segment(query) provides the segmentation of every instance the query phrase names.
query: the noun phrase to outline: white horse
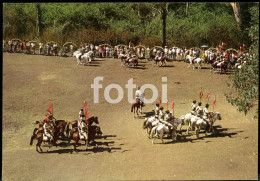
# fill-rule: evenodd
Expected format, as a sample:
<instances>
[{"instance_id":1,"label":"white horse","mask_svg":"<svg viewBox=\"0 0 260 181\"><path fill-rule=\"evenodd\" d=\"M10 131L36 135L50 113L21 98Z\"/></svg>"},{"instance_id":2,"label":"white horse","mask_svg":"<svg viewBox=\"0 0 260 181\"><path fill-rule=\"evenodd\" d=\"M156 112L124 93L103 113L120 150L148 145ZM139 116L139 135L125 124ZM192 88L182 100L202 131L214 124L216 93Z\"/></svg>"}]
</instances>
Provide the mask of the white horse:
<instances>
[{"instance_id":1,"label":"white horse","mask_svg":"<svg viewBox=\"0 0 260 181\"><path fill-rule=\"evenodd\" d=\"M158 126L152 128L151 135L150 133L150 138L153 138L152 142L154 145L154 139L155 133L158 135L162 142L163 143L164 143L163 138L162 140L164 134L166 133L170 133L172 136L172 140L175 141L176 141L177 136L176 131L176 127L170 124L166 125L167 124L161 124L163 123L159 124Z\"/></svg>"},{"instance_id":2,"label":"white horse","mask_svg":"<svg viewBox=\"0 0 260 181\"><path fill-rule=\"evenodd\" d=\"M218 112L209 112L208 115L209 122L210 126L209 130L210 132L214 132L213 127L214 122L217 120L221 120L222 119L220 113Z\"/></svg>"},{"instance_id":3,"label":"white horse","mask_svg":"<svg viewBox=\"0 0 260 181\"><path fill-rule=\"evenodd\" d=\"M208 121L207 121L203 119L198 119L196 122L196 126L195 124L196 130L195 128L196 132L196 135L198 139L199 137L199 133L201 129L205 129L205 135L206 137L208 130L209 132L209 126L210 126Z\"/></svg>"},{"instance_id":4,"label":"white horse","mask_svg":"<svg viewBox=\"0 0 260 181\"><path fill-rule=\"evenodd\" d=\"M187 114L180 117L182 118L179 119L183 119L183 122L180 127L180 132L182 128L182 125L188 125L188 127L186 132L188 135L188 132L191 127L191 118L195 116L194 115L190 113Z\"/></svg>"},{"instance_id":5,"label":"white horse","mask_svg":"<svg viewBox=\"0 0 260 181\"><path fill-rule=\"evenodd\" d=\"M197 58L191 57L193 58L188 58L188 59L190 62L189 66L187 67L190 68L190 66L193 66L193 69L197 68L194 66L196 62L198 65L198 69L201 69L201 64L203 60L202 58ZM187 56L189 56L188 54Z\"/></svg>"},{"instance_id":6,"label":"white horse","mask_svg":"<svg viewBox=\"0 0 260 181\"><path fill-rule=\"evenodd\" d=\"M82 55L82 53L80 53L76 54L77 64L77 65L81 64L85 64L84 65L89 63L90 62L94 60L94 52L92 51L90 51Z\"/></svg>"}]
</instances>

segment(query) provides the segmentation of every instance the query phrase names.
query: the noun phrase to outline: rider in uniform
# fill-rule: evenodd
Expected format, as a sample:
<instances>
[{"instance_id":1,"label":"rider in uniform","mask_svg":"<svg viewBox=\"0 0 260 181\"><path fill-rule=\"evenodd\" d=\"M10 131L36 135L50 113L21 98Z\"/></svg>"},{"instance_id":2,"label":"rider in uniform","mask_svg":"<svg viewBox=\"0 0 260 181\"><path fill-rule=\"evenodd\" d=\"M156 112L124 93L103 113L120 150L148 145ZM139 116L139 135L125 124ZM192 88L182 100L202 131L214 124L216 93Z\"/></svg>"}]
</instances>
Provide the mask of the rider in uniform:
<instances>
[{"instance_id":1,"label":"rider in uniform","mask_svg":"<svg viewBox=\"0 0 260 181\"><path fill-rule=\"evenodd\" d=\"M86 128L87 130L86 126L87 126L85 121L86 119L85 115L83 115L85 114L81 115L78 121L78 126L79 134L84 136L87 141L88 136L87 138Z\"/></svg>"},{"instance_id":2,"label":"rider in uniform","mask_svg":"<svg viewBox=\"0 0 260 181\"><path fill-rule=\"evenodd\" d=\"M203 110L203 117L202 117L204 120L209 122L208 115L209 111L208 113L209 104L206 104L204 109Z\"/></svg>"},{"instance_id":3,"label":"rider in uniform","mask_svg":"<svg viewBox=\"0 0 260 181\"><path fill-rule=\"evenodd\" d=\"M138 86L137 85L137 89L135 93L136 101L137 102L139 100L141 104L142 108L144 106L143 97L144 95L145 94L140 91L140 87Z\"/></svg>"},{"instance_id":4,"label":"rider in uniform","mask_svg":"<svg viewBox=\"0 0 260 181\"><path fill-rule=\"evenodd\" d=\"M54 140L53 135L51 122L48 118L47 122L46 120L43 126L44 130L44 135L47 136L50 141L53 141Z\"/></svg>"},{"instance_id":5,"label":"rider in uniform","mask_svg":"<svg viewBox=\"0 0 260 181\"><path fill-rule=\"evenodd\" d=\"M197 116L202 118L203 112L202 108L200 107L202 104L203 103L199 102L197 108L196 106L196 110Z\"/></svg>"},{"instance_id":6,"label":"rider in uniform","mask_svg":"<svg viewBox=\"0 0 260 181\"><path fill-rule=\"evenodd\" d=\"M193 100L193 103L191 105L191 113L192 115L196 115L196 100Z\"/></svg>"}]
</instances>

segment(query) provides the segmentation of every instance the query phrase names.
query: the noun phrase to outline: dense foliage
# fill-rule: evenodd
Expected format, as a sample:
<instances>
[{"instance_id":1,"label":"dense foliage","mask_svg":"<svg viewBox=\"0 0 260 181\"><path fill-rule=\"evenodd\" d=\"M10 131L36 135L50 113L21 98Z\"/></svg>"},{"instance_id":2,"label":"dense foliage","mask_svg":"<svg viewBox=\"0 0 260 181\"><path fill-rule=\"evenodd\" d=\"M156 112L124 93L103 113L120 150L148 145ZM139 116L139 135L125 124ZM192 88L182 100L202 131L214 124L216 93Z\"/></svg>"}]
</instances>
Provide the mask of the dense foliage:
<instances>
[{"instance_id":1,"label":"dense foliage","mask_svg":"<svg viewBox=\"0 0 260 181\"><path fill-rule=\"evenodd\" d=\"M40 34L38 34L36 28L37 18L36 3L5 3L3 7L3 35L4 39L16 38L29 40L40 39L44 41L48 41L52 40L61 43L68 41L72 41L78 43L92 43L96 44L103 43L108 43L113 45L121 43L126 45L131 40L135 45L140 43L149 46L158 45L162 45L162 14L160 3L41 3L40 6L41 11ZM248 10L254 3L240 3L243 22L242 30L237 29L235 20L232 8L229 3L187 3L169 3L166 22L166 31L167 45L183 46L192 47L207 44L210 46L217 46L220 42L224 41L231 47L238 48L243 43L248 43L248 29L251 16Z\"/></svg>"},{"instance_id":2,"label":"dense foliage","mask_svg":"<svg viewBox=\"0 0 260 181\"><path fill-rule=\"evenodd\" d=\"M238 96L235 96L231 93L230 93L226 95L228 102L229 102L233 105L237 106L239 112L244 112L246 115L250 109L256 104L257 104L257 112L258 114L258 99L259 93L258 95L259 88L258 90L259 76L259 6L256 6L251 8L252 19L249 30L249 35L252 41L252 44L249 49L249 54L253 56L251 57L247 57L245 58L246 62L246 66L242 66L242 67L241 71L239 71L235 72L231 77L230 75L230 79L232 83L232 87L234 87L238 94Z\"/></svg>"}]
</instances>

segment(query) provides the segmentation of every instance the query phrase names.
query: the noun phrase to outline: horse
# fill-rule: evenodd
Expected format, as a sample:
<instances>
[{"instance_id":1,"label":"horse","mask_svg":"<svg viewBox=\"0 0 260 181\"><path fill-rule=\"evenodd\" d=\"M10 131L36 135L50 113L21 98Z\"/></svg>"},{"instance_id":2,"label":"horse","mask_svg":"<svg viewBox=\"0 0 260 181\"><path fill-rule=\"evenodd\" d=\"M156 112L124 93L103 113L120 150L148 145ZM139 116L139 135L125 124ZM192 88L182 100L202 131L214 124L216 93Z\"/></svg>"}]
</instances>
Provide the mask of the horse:
<instances>
[{"instance_id":1,"label":"horse","mask_svg":"<svg viewBox=\"0 0 260 181\"><path fill-rule=\"evenodd\" d=\"M137 98L136 103L133 103L131 107L131 112L134 112L134 115L136 112L138 117L139 117L139 113L138 112L139 110L142 115L142 104L140 100L138 99Z\"/></svg>"},{"instance_id":2,"label":"horse","mask_svg":"<svg viewBox=\"0 0 260 181\"><path fill-rule=\"evenodd\" d=\"M52 145L57 147L57 143L56 143L59 137L62 133L59 128L52 127L53 140L51 142L48 137L47 140L44 136L43 128L35 128L33 132L33 135L31 136L30 145L34 144L33 143L34 138L35 139L39 140L38 141L36 145L36 151L39 152L38 149L39 146L41 152L43 152L43 151L40 145L41 145L42 142L47 142L52 143ZM37 129L38 131L36 134Z\"/></svg>"},{"instance_id":3,"label":"horse","mask_svg":"<svg viewBox=\"0 0 260 181\"><path fill-rule=\"evenodd\" d=\"M145 120L143 123L143 129L147 129L147 133L150 134L151 130L155 123L153 123L158 121L158 117L157 119L156 116L153 116L151 117L143 119Z\"/></svg>"},{"instance_id":4,"label":"horse","mask_svg":"<svg viewBox=\"0 0 260 181\"><path fill-rule=\"evenodd\" d=\"M98 124L99 124L98 117L94 116L91 117L86 120L85 121L86 125L90 125L90 127L93 123ZM70 132L69 126L71 123L72 128L77 128L78 126L78 120L74 120L74 121L68 123L66 129L66 133L68 137L69 134L69 130Z\"/></svg>"},{"instance_id":5,"label":"horse","mask_svg":"<svg viewBox=\"0 0 260 181\"><path fill-rule=\"evenodd\" d=\"M88 64L92 61L94 60L94 52L93 51L89 51L83 55L82 56L81 58L85 61L83 61L84 64Z\"/></svg>"},{"instance_id":6,"label":"horse","mask_svg":"<svg viewBox=\"0 0 260 181\"><path fill-rule=\"evenodd\" d=\"M154 143L154 137L156 132L157 134L161 140L162 142L163 143L164 143L163 138L162 140L164 134L166 133L170 133L172 137L172 140L175 141L176 141L177 136L176 131L176 127L170 124L166 125L167 124L162 124L162 123L157 126L153 128L152 128L150 136L150 139L153 138L152 143L153 145Z\"/></svg>"},{"instance_id":7,"label":"horse","mask_svg":"<svg viewBox=\"0 0 260 181\"><path fill-rule=\"evenodd\" d=\"M69 146L72 139L74 140L74 145L73 143L74 149L75 151L76 149L76 145L78 144L79 140L84 140L85 142L86 145L87 143L86 149L87 151L87 146L88 148L90 142L93 141L93 143L95 143L94 139L95 139L96 134L101 135L102 135L102 133L100 127L96 126L91 126L87 125L86 131L87 133L87 138L84 138L80 137L79 133L78 128L73 128L71 131L68 143ZM96 146L97 148L97 145Z\"/></svg>"},{"instance_id":8,"label":"horse","mask_svg":"<svg viewBox=\"0 0 260 181\"><path fill-rule=\"evenodd\" d=\"M220 73L221 75L223 71L226 75L227 68L228 62L229 61L224 61L223 59L222 62L220 57L218 57L215 62L212 63L212 68L210 70L211 73L213 73L213 69L214 70L220 69ZM215 73L217 71L214 71L214 72Z\"/></svg>"},{"instance_id":9,"label":"horse","mask_svg":"<svg viewBox=\"0 0 260 181\"><path fill-rule=\"evenodd\" d=\"M67 122L64 120L55 120L53 125L55 125L53 126L60 130L61 133L62 131L62 134L60 135L62 138L63 139L66 137L64 133L66 128ZM39 128L34 128L37 129L43 128L43 126L45 122L46 121L38 122L40 121L36 121L35 123L36 124L34 125L39 124Z\"/></svg>"},{"instance_id":10,"label":"horse","mask_svg":"<svg viewBox=\"0 0 260 181\"><path fill-rule=\"evenodd\" d=\"M166 57L161 56L159 57L156 58L156 57L153 58L154 62L154 66L158 66L160 65L157 65L159 61L160 63L161 61L161 66L163 66L163 63L166 67Z\"/></svg>"},{"instance_id":11,"label":"horse","mask_svg":"<svg viewBox=\"0 0 260 181\"><path fill-rule=\"evenodd\" d=\"M190 63L188 67L189 69L192 64L194 70L196 67L194 65L196 62L198 65L198 69L201 69L201 64L203 60L204 59L198 58L196 58L189 55L188 56L187 54L186 59L188 59Z\"/></svg>"},{"instance_id":12,"label":"horse","mask_svg":"<svg viewBox=\"0 0 260 181\"><path fill-rule=\"evenodd\" d=\"M188 127L186 132L188 135L189 131L190 127L191 129L191 119L194 115L190 113L187 114L182 116L181 115L181 119L183 119L183 122L180 127L180 132L182 128L182 125L188 125Z\"/></svg>"},{"instance_id":13,"label":"horse","mask_svg":"<svg viewBox=\"0 0 260 181\"><path fill-rule=\"evenodd\" d=\"M208 131L209 131L210 126L209 122L203 119L198 119L196 122L195 127L196 125L196 130L195 128L196 132L195 130L197 138L199 138L199 133L202 128L206 129L205 130L205 136L206 136Z\"/></svg>"},{"instance_id":14,"label":"horse","mask_svg":"<svg viewBox=\"0 0 260 181\"><path fill-rule=\"evenodd\" d=\"M210 126L209 131L213 133L214 132L213 127L214 122L217 120L222 120L220 113L218 112L214 113L216 112L209 112L208 114L209 124Z\"/></svg>"},{"instance_id":15,"label":"horse","mask_svg":"<svg viewBox=\"0 0 260 181\"><path fill-rule=\"evenodd\" d=\"M122 62L122 66L124 67L127 63L128 67L132 66L137 67L138 65L138 59L134 57L133 57L128 60L127 58L123 57L121 58ZM123 58L125 59L122 59Z\"/></svg>"}]
</instances>

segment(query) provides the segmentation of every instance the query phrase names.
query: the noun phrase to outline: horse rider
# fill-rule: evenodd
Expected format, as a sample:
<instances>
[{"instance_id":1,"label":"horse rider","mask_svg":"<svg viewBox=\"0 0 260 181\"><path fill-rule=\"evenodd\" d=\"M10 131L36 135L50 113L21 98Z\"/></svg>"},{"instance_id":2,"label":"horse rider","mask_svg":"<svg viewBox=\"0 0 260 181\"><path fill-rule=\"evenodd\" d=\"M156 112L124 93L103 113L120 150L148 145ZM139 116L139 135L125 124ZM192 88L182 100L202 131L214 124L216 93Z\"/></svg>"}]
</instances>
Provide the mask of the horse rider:
<instances>
[{"instance_id":1,"label":"horse rider","mask_svg":"<svg viewBox=\"0 0 260 181\"><path fill-rule=\"evenodd\" d=\"M191 113L192 115L196 115L196 106L197 108L196 104L196 100L193 100L193 103L191 105Z\"/></svg>"},{"instance_id":2,"label":"horse rider","mask_svg":"<svg viewBox=\"0 0 260 181\"><path fill-rule=\"evenodd\" d=\"M172 113L168 110L166 110L164 118L164 122L165 121L169 120L172 116Z\"/></svg>"},{"instance_id":3,"label":"horse rider","mask_svg":"<svg viewBox=\"0 0 260 181\"><path fill-rule=\"evenodd\" d=\"M50 121L55 127L56 123L55 125L56 118L54 117L52 112L48 110L47 109L48 114L47 112L48 117L48 121Z\"/></svg>"},{"instance_id":4,"label":"horse rider","mask_svg":"<svg viewBox=\"0 0 260 181\"><path fill-rule=\"evenodd\" d=\"M155 114L156 115L158 116L159 114L159 103L156 103Z\"/></svg>"},{"instance_id":5,"label":"horse rider","mask_svg":"<svg viewBox=\"0 0 260 181\"><path fill-rule=\"evenodd\" d=\"M142 108L144 106L143 97L144 95L145 94L140 91L140 87L138 86L137 85L137 89L135 93L136 99L136 103L138 99L139 100L141 104Z\"/></svg>"},{"instance_id":6,"label":"horse rider","mask_svg":"<svg viewBox=\"0 0 260 181\"><path fill-rule=\"evenodd\" d=\"M201 107L199 107L203 104L200 102L199 102L197 107L196 108L196 112L198 117L202 117L203 113L203 111Z\"/></svg>"},{"instance_id":7,"label":"horse rider","mask_svg":"<svg viewBox=\"0 0 260 181\"><path fill-rule=\"evenodd\" d=\"M84 114L85 116L84 111L82 107L81 108L79 112L79 118L81 118Z\"/></svg>"},{"instance_id":8,"label":"horse rider","mask_svg":"<svg viewBox=\"0 0 260 181\"><path fill-rule=\"evenodd\" d=\"M87 127L86 129L87 126L85 120L86 116L85 118L85 115L82 115L78 121L78 128L79 134L84 136L87 141L88 136L87 138L87 131L86 133Z\"/></svg>"},{"instance_id":9,"label":"horse rider","mask_svg":"<svg viewBox=\"0 0 260 181\"><path fill-rule=\"evenodd\" d=\"M43 126L44 130L44 135L47 136L50 141L54 140L53 135L53 131L52 133L53 126L50 124L52 123L48 118L47 122L46 120Z\"/></svg>"},{"instance_id":10,"label":"horse rider","mask_svg":"<svg viewBox=\"0 0 260 181\"><path fill-rule=\"evenodd\" d=\"M203 110L203 117L202 117L204 120L209 122L208 115L209 111L208 113L209 104L206 104L204 109Z\"/></svg>"}]
</instances>

